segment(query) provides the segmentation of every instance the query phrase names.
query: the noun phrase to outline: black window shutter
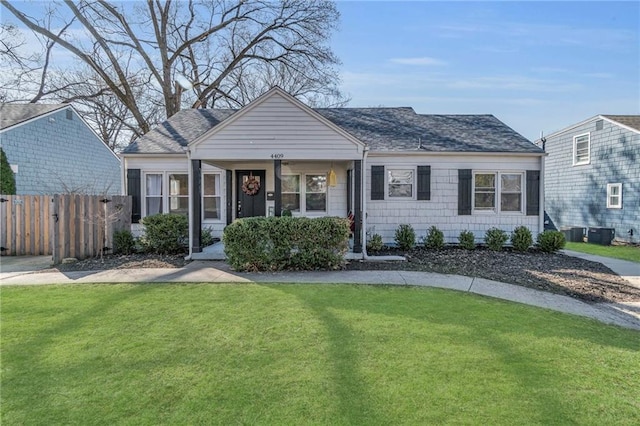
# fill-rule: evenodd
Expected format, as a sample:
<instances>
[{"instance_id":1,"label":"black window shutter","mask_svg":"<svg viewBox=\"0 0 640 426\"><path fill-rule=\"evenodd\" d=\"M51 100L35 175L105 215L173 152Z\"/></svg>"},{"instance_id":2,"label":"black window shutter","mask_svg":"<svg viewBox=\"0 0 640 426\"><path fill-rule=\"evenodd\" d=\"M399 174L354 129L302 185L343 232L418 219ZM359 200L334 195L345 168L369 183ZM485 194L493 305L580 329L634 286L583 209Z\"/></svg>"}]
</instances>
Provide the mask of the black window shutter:
<instances>
[{"instance_id":1,"label":"black window shutter","mask_svg":"<svg viewBox=\"0 0 640 426\"><path fill-rule=\"evenodd\" d=\"M536 170L526 170L526 215L539 215L540 201L540 171Z\"/></svg>"},{"instance_id":2,"label":"black window shutter","mask_svg":"<svg viewBox=\"0 0 640 426\"><path fill-rule=\"evenodd\" d=\"M141 216L141 173L140 169L127 169L127 194L132 197L132 208L131 223L139 223Z\"/></svg>"},{"instance_id":3,"label":"black window shutter","mask_svg":"<svg viewBox=\"0 0 640 426\"><path fill-rule=\"evenodd\" d=\"M385 176L384 166L371 166L371 200L384 200Z\"/></svg>"},{"instance_id":4,"label":"black window shutter","mask_svg":"<svg viewBox=\"0 0 640 426\"><path fill-rule=\"evenodd\" d=\"M471 215L472 205L471 207L472 193L472 169L459 169L458 172L459 177L458 178L458 215Z\"/></svg>"},{"instance_id":5,"label":"black window shutter","mask_svg":"<svg viewBox=\"0 0 640 426\"><path fill-rule=\"evenodd\" d=\"M431 184L430 186L431 178L431 166L417 166L417 200L430 200L430 192Z\"/></svg>"}]
</instances>

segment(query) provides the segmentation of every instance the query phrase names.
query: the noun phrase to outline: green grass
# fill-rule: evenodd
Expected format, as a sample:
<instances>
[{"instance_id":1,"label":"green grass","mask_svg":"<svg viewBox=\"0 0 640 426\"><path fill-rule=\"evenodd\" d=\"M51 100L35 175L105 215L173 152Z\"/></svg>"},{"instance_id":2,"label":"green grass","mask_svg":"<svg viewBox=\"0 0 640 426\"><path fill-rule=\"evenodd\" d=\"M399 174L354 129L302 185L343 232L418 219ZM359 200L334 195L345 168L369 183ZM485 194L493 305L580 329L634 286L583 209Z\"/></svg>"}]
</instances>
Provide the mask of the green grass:
<instances>
[{"instance_id":1,"label":"green grass","mask_svg":"<svg viewBox=\"0 0 640 426\"><path fill-rule=\"evenodd\" d=\"M465 293L421 288L337 285L155 285L122 285L2 287L2 388L0 404L2 425L182 424L375 425L404 424L585 424L640 424L640 333L577 317Z\"/></svg>"},{"instance_id":2,"label":"green grass","mask_svg":"<svg viewBox=\"0 0 640 426\"><path fill-rule=\"evenodd\" d=\"M607 246L589 243L571 242L567 242L565 248L565 249L585 253L607 257L636 262L640 263L640 247L636 246Z\"/></svg>"}]
</instances>

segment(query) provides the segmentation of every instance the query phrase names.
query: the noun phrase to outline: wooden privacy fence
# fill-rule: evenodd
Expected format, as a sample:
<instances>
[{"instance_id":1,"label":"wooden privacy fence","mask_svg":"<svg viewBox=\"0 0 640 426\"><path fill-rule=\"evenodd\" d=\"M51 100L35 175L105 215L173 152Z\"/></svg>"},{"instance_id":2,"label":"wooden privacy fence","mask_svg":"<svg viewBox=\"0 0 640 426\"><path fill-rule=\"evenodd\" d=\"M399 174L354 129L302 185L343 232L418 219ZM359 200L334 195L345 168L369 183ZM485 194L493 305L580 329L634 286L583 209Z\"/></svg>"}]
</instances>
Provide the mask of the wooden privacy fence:
<instances>
[{"instance_id":1,"label":"wooden privacy fence","mask_svg":"<svg viewBox=\"0 0 640 426\"><path fill-rule=\"evenodd\" d=\"M113 248L113 232L121 230L129 230L131 223L131 196L101 196L64 194L48 196L1 196L0 243L3 255L52 255L54 263L60 263L64 258L73 257L80 259L97 256L102 252L109 253Z\"/></svg>"}]
</instances>

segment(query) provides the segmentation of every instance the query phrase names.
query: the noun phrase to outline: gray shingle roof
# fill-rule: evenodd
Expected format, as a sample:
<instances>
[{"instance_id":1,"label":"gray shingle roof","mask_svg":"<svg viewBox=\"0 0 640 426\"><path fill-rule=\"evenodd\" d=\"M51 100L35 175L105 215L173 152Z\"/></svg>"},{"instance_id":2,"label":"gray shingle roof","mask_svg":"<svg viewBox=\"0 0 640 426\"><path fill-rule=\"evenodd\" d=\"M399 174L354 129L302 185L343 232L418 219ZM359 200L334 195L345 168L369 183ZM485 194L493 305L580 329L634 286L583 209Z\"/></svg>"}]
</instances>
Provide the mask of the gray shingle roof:
<instances>
[{"instance_id":1,"label":"gray shingle roof","mask_svg":"<svg viewBox=\"0 0 640 426\"><path fill-rule=\"evenodd\" d=\"M603 117L610 119L626 126L640 131L640 115L603 115Z\"/></svg>"},{"instance_id":2,"label":"gray shingle roof","mask_svg":"<svg viewBox=\"0 0 640 426\"><path fill-rule=\"evenodd\" d=\"M500 121L492 115L426 115L416 114L412 108L406 107L393 108L320 108L315 111L368 145L372 152L506 152L543 153L541 149ZM231 115L238 110L195 110L191 109L181 111L127 147L122 153L183 153L183 147Z\"/></svg>"},{"instance_id":3,"label":"gray shingle roof","mask_svg":"<svg viewBox=\"0 0 640 426\"><path fill-rule=\"evenodd\" d=\"M126 154L137 153L151 154L162 153L184 153L183 147L200 136L237 111L229 109L186 109L180 111L170 118L153 129L142 137L134 141L121 152Z\"/></svg>"},{"instance_id":4,"label":"gray shingle roof","mask_svg":"<svg viewBox=\"0 0 640 426\"><path fill-rule=\"evenodd\" d=\"M489 115L428 115L416 114L412 108L405 107L401 108L351 108L317 109L319 113L370 146L370 150L376 152L388 151L393 152L542 152L538 147L493 116Z\"/></svg>"},{"instance_id":5,"label":"gray shingle roof","mask_svg":"<svg viewBox=\"0 0 640 426\"><path fill-rule=\"evenodd\" d=\"M68 106L67 104L0 104L0 130L2 130L28 120Z\"/></svg>"}]
</instances>

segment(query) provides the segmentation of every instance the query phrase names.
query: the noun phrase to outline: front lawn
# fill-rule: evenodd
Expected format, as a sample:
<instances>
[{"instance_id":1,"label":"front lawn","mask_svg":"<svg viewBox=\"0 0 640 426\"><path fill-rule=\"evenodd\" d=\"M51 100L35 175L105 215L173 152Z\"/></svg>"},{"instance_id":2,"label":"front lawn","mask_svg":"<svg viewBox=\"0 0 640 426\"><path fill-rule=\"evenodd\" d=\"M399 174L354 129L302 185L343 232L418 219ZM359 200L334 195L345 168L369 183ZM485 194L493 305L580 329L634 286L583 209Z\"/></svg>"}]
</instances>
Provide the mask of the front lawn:
<instances>
[{"instance_id":1,"label":"front lawn","mask_svg":"<svg viewBox=\"0 0 640 426\"><path fill-rule=\"evenodd\" d=\"M1 313L2 389L0 404L2 425L101 424L352 424L375 425L402 424L640 424L640 333L577 317L465 293L426 288L336 285L155 285L122 285L2 287Z\"/></svg>"},{"instance_id":2,"label":"front lawn","mask_svg":"<svg viewBox=\"0 0 640 426\"><path fill-rule=\"evenodd\" d=\"M627 245L615 245L607 246L591 243L571 242L567 242L564 249L590 254L619 259L636 262L640 263L640 247Z\"/></svg>"}]
</instances>

